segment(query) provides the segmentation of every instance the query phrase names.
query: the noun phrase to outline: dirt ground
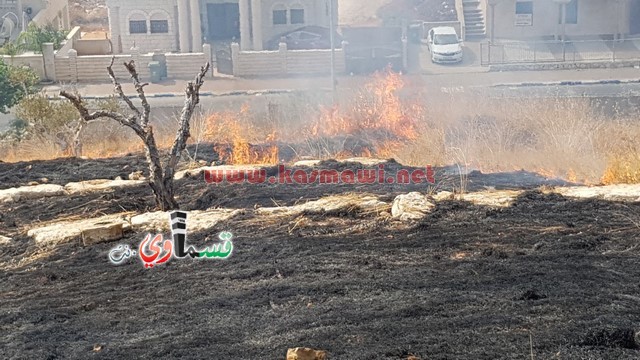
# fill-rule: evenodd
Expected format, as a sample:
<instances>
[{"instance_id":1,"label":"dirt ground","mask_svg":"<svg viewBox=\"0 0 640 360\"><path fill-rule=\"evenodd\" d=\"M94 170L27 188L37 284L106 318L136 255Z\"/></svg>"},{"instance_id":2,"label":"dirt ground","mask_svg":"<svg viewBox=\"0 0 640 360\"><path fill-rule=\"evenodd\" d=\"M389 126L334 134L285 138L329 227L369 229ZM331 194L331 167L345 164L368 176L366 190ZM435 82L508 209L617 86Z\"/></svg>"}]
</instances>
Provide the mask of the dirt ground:
<instances>
[{"instance_id":1,"label":"dirt ground","mask_svg":"<svg viewBox=\"0 0 640 360\"><path fill-rule=\"evenodd\" d=\"M172 261L156 269L146 269L136 260L116 267L106 257L114 243L83 248L79 241L53 248L41 248L25 235L26 229L64 218L84 218L133 211L151 211L154 203L146 186L101 193L0 204L0 234L14 238L0 249L0 359L120 359L151 358L213 359L284 359L287 348L303 346L327 350L331 359L407 359L411 354L423 359L530 359L532 352L535 359L640 359L636 333L640 328L640 268L639 264L640 203L569 199L545 190L563 184L526 173L487 175L475 172L469 175L469 191L516 188L528 189L509 207L480 206L461 200L440 201L427 219L411 225L383 216L360 211L269 217L256 214L255 207L291 205L337 193L376 194L384 201L392 201L396 194L427 190L424 185L306 186L207 185L200 176L179 181L178 197L184 209L237 208L245 211L205 232L189 234L189 243L202 244L207 237L225 230L235 234L233 257L223 261ZM64 160L0 165L0 188L24 185L44 177L55 183L121 176L146 167L138 156L99 160ZM435 174L441 191L456 186L456 180L439 169ZM130 232L121 243L137 246L145 234ZM326 161L321 168L352 166Z\"/></svg>"}]
</instances>

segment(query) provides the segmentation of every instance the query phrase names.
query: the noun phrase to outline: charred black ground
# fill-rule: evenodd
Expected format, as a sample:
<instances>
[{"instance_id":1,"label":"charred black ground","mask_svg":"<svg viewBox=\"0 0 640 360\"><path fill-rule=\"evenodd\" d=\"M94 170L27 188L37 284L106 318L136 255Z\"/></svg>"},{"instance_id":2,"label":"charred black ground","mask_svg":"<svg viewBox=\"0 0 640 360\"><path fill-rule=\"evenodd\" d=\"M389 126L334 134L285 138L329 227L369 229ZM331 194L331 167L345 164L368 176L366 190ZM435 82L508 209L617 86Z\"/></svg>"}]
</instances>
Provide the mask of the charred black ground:
<instances>
[{"instance_id":1,"label":"charred black ground","mask_svg":"<svg viewBox=\"0 0 640 360\"><path fill-rule=\"evenodd\" d=\"M112 266L106 257L114 243L85 248L76 242L44 253L25 234L25 229L54 219L73 216L92 217L118 212L151 210L153 201L147 186L113 192L0 205L0 233L14 237L10 245L0 247L0 358L51 359L181 358L188 359L283 359L288 347L306 346L329 351L331 359L405 359L411 354L426 359L530 359L532 343L535 359L638 359L640 355L635 333L640 330L639 202L579 201L537 191L540 178L528 173L492 175L470 174L470 189L522 187L529 188L510 208L477 206L463 201L440 201L434 213L420 223L411 226L385 218L357 213L269 217L254 215L255 206L290 205L337 193L374 193L389 201L397 194L426 189L419 186L292 186L206 185L201 177L181 180L180 201L186 210L222 207L247 209L243 213L205 233L189 234L189 241L197 244L224 229L235 233L235 253L228 261L172 261L160 268L146 271L136 260L121 266ZM145 168L143 160L136 156L118 159L58 161L0 165L0 187L20 186L44 176L54 183L120 176ZM129 234L119 243L137 244L145 234Z\"/></svg>"}]
</instances>

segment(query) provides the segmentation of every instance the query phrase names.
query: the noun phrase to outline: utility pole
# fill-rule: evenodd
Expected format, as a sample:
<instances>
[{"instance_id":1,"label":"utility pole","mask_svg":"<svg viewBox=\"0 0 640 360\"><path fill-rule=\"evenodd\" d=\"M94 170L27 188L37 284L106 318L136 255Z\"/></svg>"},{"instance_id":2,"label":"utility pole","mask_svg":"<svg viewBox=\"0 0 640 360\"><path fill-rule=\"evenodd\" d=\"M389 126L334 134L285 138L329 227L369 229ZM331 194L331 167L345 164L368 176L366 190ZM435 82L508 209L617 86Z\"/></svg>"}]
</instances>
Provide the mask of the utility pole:
<instances>
[{"instance_id":1,"label":"utility pole","mask_svg":"<svg viewBox=\"0 0 640 360\"><path fill-rule=\"evenodd\" d=\"M330 22L329 20L330 28L330 33L331 55L331 86L333 98L335 104L336 81L335 66L335 38L334 34L335 30L334 17L335 13L334 12L334 0L329 0L329 4Z\"/></svg>"}]
</instances>

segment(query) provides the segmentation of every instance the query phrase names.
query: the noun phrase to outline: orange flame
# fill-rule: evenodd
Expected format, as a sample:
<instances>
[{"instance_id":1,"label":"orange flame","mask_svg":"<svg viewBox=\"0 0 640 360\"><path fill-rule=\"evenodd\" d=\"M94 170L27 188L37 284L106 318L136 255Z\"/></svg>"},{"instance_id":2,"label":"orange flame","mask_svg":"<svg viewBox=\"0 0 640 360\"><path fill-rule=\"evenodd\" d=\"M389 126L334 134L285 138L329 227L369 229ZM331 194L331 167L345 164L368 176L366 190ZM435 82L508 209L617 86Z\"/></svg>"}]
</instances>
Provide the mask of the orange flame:
<instances>
[{"instance_id":1,"label":"orange flame","mask_svg":"<svg viewBox=\"0 0 640 360\"><path fill-rule=\"evenodd\" d=\"M259 132L251 123L249 116L249 108L246 103L238 113L228 112L215 113L207 118L206 123L205 138L210 139L216 142L214 149L225 163L239 165L247 165L254 164L258 165L271 164L277 164L279 161L279 152L278 147L275 143L277 138L277 134L275 130L271 131L262 141L257 134ZM255 145L251 144L250 139L254 139L255 141L267 145Z\"/></svg>"}]
</instances>

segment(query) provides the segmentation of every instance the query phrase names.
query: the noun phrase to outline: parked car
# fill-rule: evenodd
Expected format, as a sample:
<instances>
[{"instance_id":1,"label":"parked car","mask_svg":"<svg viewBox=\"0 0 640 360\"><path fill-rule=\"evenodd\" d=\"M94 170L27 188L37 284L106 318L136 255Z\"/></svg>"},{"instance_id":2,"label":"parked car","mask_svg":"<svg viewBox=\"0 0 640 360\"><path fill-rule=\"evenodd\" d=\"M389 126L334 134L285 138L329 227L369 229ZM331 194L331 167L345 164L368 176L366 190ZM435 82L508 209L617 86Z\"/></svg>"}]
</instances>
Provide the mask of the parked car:
<instances>
[{"instance_id":1,"label":"parked car","mask_svg":"<svg viewBox=\"0 0 640 360\"><path fill-rule=\"evenodd\" d=\"M435 63L457 63L462 61L463 57L463 49L461 40L453 27L435 27L428 31L427 41L428 47L431 54L431 60Z\"/></svg>"},{"instance_id":2,"label":"parked car","mask_svg":"<svg viewBox=\"0 0 640 360\"><path fill-rule=\"evenodd\" d=\"M330 29L316 26L306 26L287 33L285 33L273 38L268 44L268 50L277 50L280 42L284 42L287 44L287 48L292 50L315 49L331 49ZM342 39L338 34L334 34L334 43L336 48L339 48L342 41Z\"/></svg>"}]
</instances>

